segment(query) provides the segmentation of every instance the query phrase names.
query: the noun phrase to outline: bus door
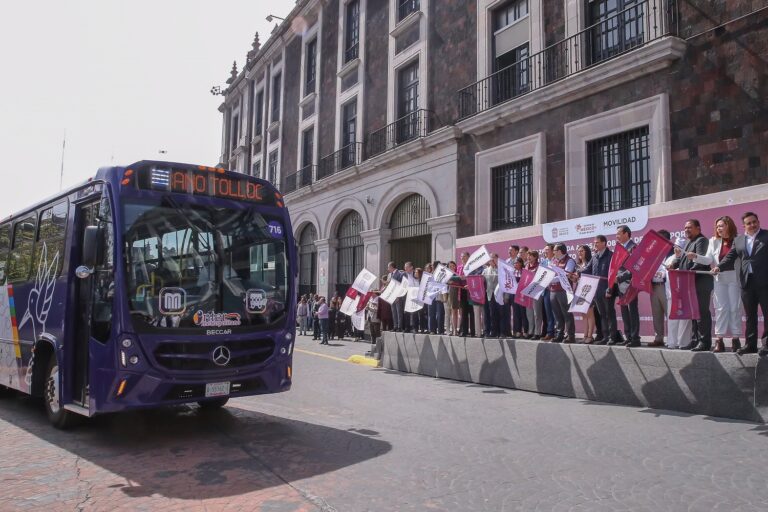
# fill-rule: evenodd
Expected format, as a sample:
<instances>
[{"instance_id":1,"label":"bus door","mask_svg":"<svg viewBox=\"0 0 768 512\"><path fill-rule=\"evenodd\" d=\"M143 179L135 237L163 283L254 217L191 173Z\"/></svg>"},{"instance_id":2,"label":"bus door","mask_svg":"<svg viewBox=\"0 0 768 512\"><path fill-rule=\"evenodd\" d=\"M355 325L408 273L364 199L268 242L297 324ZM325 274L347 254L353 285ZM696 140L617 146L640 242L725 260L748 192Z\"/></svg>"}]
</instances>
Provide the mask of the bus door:
<instances>
[{"instance_id":1,"label":"bus door","mask_svg":"<svg viewBox=\"0 0 768 512\"><path fill-rule=\"evenodd\" d=\"M79 241L80 254L76 261L77 270L75 314L71 317L76 323L74 333L74 344L72 352L73 369L72 376L72 394L73 400L87 409L89 405L89 373L95 368L91 368L91 345L96 342L103 348L110 338L112 313L112 301L114 292L113 243L113 234L110 207L107 194L101 199L77 205L75 235ZM89 267L83 263L87 259L85 242L86 230L98 228L96 263Z\"/></svg>"}]
</instances>

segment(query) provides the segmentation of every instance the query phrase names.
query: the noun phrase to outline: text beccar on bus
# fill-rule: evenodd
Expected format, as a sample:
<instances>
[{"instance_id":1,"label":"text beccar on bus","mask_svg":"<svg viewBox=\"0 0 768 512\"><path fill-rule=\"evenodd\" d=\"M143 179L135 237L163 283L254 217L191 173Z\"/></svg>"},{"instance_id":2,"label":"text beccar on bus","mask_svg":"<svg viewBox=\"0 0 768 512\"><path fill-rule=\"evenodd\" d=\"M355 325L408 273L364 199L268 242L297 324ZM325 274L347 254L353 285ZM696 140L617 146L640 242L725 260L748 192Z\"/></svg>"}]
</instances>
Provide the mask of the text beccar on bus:
<instances>
[{"instance_id":1,"label":"text beccar on bus","mask_svg":"<svg viewBox=\"0 0 768 512\"><path fill-rule=\"evenodd\" d=\"M43 397L49 419L58 427L67 427L78 415L91 416L98 413L197 401L201 407L221 407L229 397L286 391L290 388L295 319L294 311L296 252L289 216L279 192L270 183L223 169L164 162L142 161L127 167L103 168L89 181L0 222L0 386Z\"/></svg>"}]
</instances>

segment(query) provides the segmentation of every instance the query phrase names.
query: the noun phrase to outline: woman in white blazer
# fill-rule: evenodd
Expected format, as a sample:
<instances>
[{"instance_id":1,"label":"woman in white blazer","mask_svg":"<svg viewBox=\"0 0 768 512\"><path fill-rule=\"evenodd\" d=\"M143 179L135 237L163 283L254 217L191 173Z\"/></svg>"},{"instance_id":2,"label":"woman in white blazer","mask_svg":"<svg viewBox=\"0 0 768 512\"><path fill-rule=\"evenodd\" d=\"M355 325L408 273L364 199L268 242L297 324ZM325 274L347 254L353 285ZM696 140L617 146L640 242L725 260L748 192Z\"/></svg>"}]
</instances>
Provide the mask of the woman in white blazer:
<instances>
[{"instance_id":1,"label":"woman in white blazer","mask_svg":"<svg viewBox=\"0 0 768 512\"><path fill-rule=\"evenodd\" d=\"M741 347L740 338L742 330L741 290L736 270L719 272L714 278L715 332L716 339L712 352L724 352L725 348L723 338L729 334L732 338L732 351L734 352ZM728 216L722 216L715 221L715 235L709 240L709 247L706 255L696 255L690 252L688 258L695 258L696 263L715 266L728 254L737 235L737 229L733 220Z\"/></svg>"}]
</instances>

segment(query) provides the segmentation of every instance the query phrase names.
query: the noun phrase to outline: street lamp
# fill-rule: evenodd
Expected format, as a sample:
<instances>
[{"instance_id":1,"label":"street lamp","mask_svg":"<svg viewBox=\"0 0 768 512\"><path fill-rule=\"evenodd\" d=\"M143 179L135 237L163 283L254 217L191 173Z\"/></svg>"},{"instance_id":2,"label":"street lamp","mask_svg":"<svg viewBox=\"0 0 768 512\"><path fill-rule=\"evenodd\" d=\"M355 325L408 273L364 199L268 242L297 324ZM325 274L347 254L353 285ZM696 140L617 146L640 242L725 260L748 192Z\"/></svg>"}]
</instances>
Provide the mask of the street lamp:
<instances>
[{"instance_id":1,"label":"street lamp","mask_svg":"<svg viewBox=\"0 0 768 512\"><path fill-rule=\"evenodd\" d=\"M223 95L223 93L220 86L214 86L210 88L210 93L215 96L218 95Z\"/></svg>"},{"instance_id":2,"label":"street lamp","mask_svg":"<svg viewBox=\"0 0 768 512\"><path fill-rule=\"evenodd\" d=\"M271 22L276 19L283 21L286 19L281 17L280 17L270 14L266 17L266 21L269 22Z\"/></svg>"}]
</instances>

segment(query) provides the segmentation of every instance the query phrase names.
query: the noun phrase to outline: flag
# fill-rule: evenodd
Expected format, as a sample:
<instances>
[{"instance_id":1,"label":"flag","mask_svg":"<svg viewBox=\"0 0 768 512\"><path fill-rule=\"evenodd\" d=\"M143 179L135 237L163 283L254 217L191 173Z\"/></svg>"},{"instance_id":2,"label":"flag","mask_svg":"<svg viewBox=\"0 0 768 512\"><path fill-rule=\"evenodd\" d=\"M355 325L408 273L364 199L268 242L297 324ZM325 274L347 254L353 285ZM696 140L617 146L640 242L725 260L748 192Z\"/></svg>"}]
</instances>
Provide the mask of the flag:
<instances>
[{"instance_id":1,"label":"flag","mask_svg":"<svg viewBox=\"0 0 768 512\"><path fill-rule=\"evenodd\" d=\"M423 303L418 300L419 287L410 287L407 292L406 298L405 309L405 313L413 313L419 310L423 307Z\"/></svg>"},{"instance_id":2,"label":"flag","mask_svg":"<svg viewBox=\"0 0 768 512\"><path fill-rule=\"evenodd\" d=\"M671 303L669 319L674 320L699 320L700 318L698 302L695 285L695 272L690 271L668 270L668 283L670 287L671 295Z\"/></svg>"},{"instance_id":3,"label":"flag","mask_svg":"<svg viewBox=\"0 0 768 512\"><path fill-rule=\"evenodd\" d=\"M487 262L491 260L490 254L484 245L483 245L471 254L466 264L463 268L464 275L469 275L475 270L484 266Z\"/></svg>"},{"instance_id":4,"label":"flag","mask_svg":"<svg viewBox=\"0 0 768 512\"><path fill-rule=\"evenodd\" d=\"M418 300L424 304L428 305L432 303L432 298L435 296L429 297L428 294L428 286L432 279L432 274L428 272L422 272L422 277L418 287Z\"/></svg>"},{"instance_id":5,"label":"flag","mask_svg":"<svg viewBox=\"0 0 768 512\"><path fill-rule=\"evenodd\" d=\"M504 306L504 293L502 287L498 284L497 284L494 291L494 297L496 301L499 305Z\"/></svg>"},{"instance_id":6,"label":"flag","mask_svg":"<svg viewBox=\"0 0 768 512\"><path fill-rule=\"evenodd\" d=\"M556 274L553 269L541 266L540 265L537 269L532 281L523 289L521 293L537 301L541 296L546 288L550 285L551 281L555 278Z\"/></svg>"},{"instance_id":7,"label":"flag","mask_svg":"<svg viewBox=\"0 0 768 512\"><path fill-rule=\"evenodd\" d=\"M557 266L553 266L549 268L554 271L559 282L561 286L566 293L569 304L574 298L573 288L571 283L565 270Z\"/></svg>"},{"instance_id":8,"label":"flag","mask_svg":"<svg viewBox=\"0 0 768 512\"><path fill-rule=\"evenodd\" d=\"M482 276L467 276L466 279L470 300L476 304L480 305L485 304L486 298L484 286L485 278Z\"/></svg>"},{"instance_id":9,"label":"flag","mask_svg":"<svg viewBox=\"0 0 768 512\"><path fill-rule=\"evenodd\" d=\"M615 247L609 267L608 278L608 289L612 288L615 283L618 272L629 255L629 253L622 245L617 243Z\"/></svg>"},{"instance_id":10,"label":"flag","mask_svg":"<svg viewBox=\"0 0 768 512\"><path fill-rule=\"evenodd\" d=\"M533 306L533 300L529 297L522 294L522 290L524 290L532 281L535 275L535 273L527 269L523 269L521 273L521 277L518 283L518 288L519 292L517 292L514 299L517 304L524 307L528 308Z\"/></svg>"},{"instance_id":11,"label":"flag","mask_svg":"<svg viewBox=\"0 0 768 512\"><path fill-rule=\"evenodd\" d=\"M670 241L660 235L655 230L651 230L644 235L637 247L633 250L624 263L624 267L628 270L632 272L632 285L642 291L652 292L652 279L658 269L659 265L663 262L673 245Z\"/></svg>"},{"instance_id":12,"label":"flag","mask_svg":"<svg viewBox=\"0 0 768 512\"><path fill-rule=\"evenodd\" d=\"M356 309L356 313L364 310L373 294L373 292L368 292L364 295L358 294L359 300L357 303Z\"/></svg>"},{"instance_id":13,"label":"flag","mask_svg":"<svg viewBox=\"0 0 768 512\"><path fill-rule=\"evenodd\" d=\"M595 297L600 278L592 275L582 274L579 280L575 292L575 298L571 303L569 309L569 313L575 313L586 314Z\"/></svg>"},{"instance_id":14,"label":"flag","mask_svg":"<svg viewBox=\"0 0 768 512\"><path fill-rule=\"evenodd\" d=\"M339 310L342 313L348 316L352 316L357 310L357 306L360 299L356 290L350 287L347 291L345 297Z\"/></svg>"},{"instance_id":15,"label":"flag","mask_svg":"<svg viewBox=\"0 0 768 512\"><path fill-rule=\"evenodd\" d=\"M380 299L390 304L391 304L401 295L399 295L401 287L400 283L394 279L390 279L389 283L381 294Z\"/></svg>"},{"instance_id":16,"label":"flag","mask_svg":"<svg viewBox=\"0 0 768 512\"><path fill-rule=\"evenodd\" d=\"M434 268L433 280L438 283L445 284L455 275L449 268L439 263L435 269Z\"/></svg>"},{"instance_id":17,"label":"flag","mask_svg":"<svg viewBox=\"0 0 768 512\"><path fill-rule=\"evenodd\" d=\"M515 294L517 290L518 284L517 280L514 274L514 267L502 261L498 261L498 280L499 286L502 290L502 293Z\"/></svg>"},{"instance_id":18,"label":"flag","mask_svg":"<svg viewBox=\"0 0 768 512\"><path fill-rule=\"evenodd\" d=\"M352 288L363 294L367 293L373 285L377 280L377 276L371 272L364 268L360 272L355 279L351 287Z\"/></svg>"},{"instance_id":19,"label":"flag","mask_svg":"<svg viewBox=\"0 0 768 512\"><path fill-rule=\"evenodd\" d=\"M364 310L358 311L354 313L351 317L351 321L354 328L360 331L364 331L365 327L365 312Z\"/></svg>"}]
</instances>

